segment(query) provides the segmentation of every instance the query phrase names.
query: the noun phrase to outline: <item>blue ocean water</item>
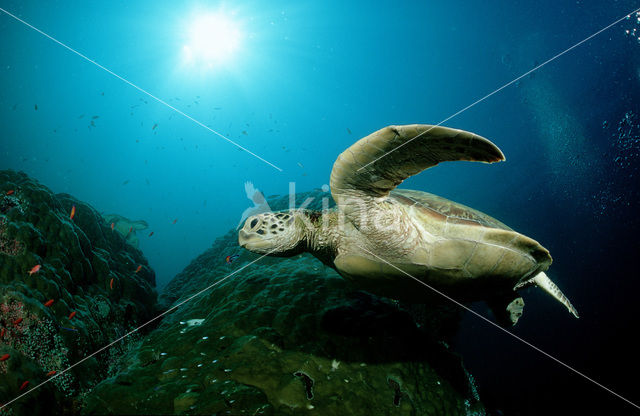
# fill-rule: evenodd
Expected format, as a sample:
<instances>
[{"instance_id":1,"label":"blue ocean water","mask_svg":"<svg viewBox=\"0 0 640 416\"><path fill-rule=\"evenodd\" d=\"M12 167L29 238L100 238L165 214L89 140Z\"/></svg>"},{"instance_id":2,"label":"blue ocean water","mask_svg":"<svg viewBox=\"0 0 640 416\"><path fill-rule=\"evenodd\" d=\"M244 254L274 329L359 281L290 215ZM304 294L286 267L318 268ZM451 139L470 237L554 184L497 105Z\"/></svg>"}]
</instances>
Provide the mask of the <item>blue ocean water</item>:
<instances>
[{"instance_id":1,"label":"blue ocean water","mask_svg":"<svg viewBox=\"0 0 640 416\"><path fill-rule=\"evenodd\" d=\"M555 257L550 273L582 314L578 322L541 293L531 291L526 295L527 315L512 332L638 404L636 347L626 341L637 326L636 311L638 236L640 224L637 217L640 107L640 19L634 14L507 87L499 88L581 41L640 6L633 1L451 2L223 2L113 1L22 2L2 0L0 18L0 168L22 170L56 192L67 192L103 211L147 222L154 234L140 233L140 247L156 272L160 288L224 232L237 226L243 211L252 204L245 194L245 181L250 181L266 195L288 193L291 181L300 192L326 185L336 156L359 138L390 124L438 123L475 132L495 142L507 156L501 164L447 163L406 181L402 187L435 193L482 210L541 242ZM468 315L461 326L456 347L478 381L483 401L506 414L554 414L553 409L617 409L627 415L638 409L527 346ZM205 40L191 38L198 19L212 12L226 17L237 29L237 46L220 58L185 57L185 46L197 55L199 48L230 40L218 32L204 33ZM260 157L256 157L206 129L204 125Z\"/></svg>"}]
</instances>

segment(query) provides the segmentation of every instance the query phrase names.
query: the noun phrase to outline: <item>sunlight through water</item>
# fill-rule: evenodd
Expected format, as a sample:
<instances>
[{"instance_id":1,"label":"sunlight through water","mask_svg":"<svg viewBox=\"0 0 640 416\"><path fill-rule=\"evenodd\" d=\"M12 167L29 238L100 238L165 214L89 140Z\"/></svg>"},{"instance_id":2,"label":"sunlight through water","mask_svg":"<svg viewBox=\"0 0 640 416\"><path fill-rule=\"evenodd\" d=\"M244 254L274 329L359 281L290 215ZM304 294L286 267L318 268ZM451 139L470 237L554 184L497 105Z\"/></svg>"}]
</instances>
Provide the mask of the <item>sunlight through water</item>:
<instances>
[{"instance_id":1,"label":"sunlight through water","mask_svg":"<svg viewBox=\"0 0 640 416\"><path fill-rule=\"evenodd\" d=\"M220 13L210 13L197 16L188 25L186 29L187 34L185 43L182 49L182 54L183 62L186 66L210 69L224 65L229 63L240 47L242 38L242 34L237 22L227 15Z\"/></svg>"}]
</instances>

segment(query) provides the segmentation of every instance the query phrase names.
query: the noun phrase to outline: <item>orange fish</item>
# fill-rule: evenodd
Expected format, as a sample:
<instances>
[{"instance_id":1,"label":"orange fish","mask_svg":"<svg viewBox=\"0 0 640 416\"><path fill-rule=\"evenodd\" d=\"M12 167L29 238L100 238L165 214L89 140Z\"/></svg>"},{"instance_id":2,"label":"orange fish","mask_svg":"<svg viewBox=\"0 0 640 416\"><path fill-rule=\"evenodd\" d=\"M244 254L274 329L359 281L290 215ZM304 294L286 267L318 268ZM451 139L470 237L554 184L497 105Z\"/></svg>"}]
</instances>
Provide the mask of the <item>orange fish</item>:
<instances>
[{"instance_id":1,"label":"orange fish","mask_svg":"<svg viewBox=\"0 0 640 416\"><path fill-rule=\"evenodd\" d=\"M23 382L19 389L20 391L27 387L29 383L29 381L28 380Z\"/></svg>"},{"instance_id":2,"label":"orange fish","mask_svg":"<svg viewBox=\"0 0 640 416\"><path fill-rule=\"evenodd\" d=\"M45 307L49 307L55 302L53 301L55 300L51 299L49 300L45 303L44 304Z\"/></svg>"},{"instance_id":3,"label":"orange fish","mask_svg":"<svg viewBox=\"0 0 640 416\"><path fill-rule=\"evenodd\" d=\"M130 227L129 231L127 232L130 233L131 233L133 229L133 227Z\"/></svg>"},{"instance_id":4,"label":"orange fish","mask_svg":"<svg viewBox=\"0 0 640 416\"><path fill-rule=\"evenodd\" d=\"M70 320L76 315L76 311L73 311L73 313L72 311L68 317L69 321Z\"/></svg>"},{"instance_id":5,"label":"orange fish","mask_svg":"<svg viewBox=\"0 0 640 416\"><path fill-rule=\"evenodd\" d=\"M6 193L6 195L12 195L14 192L14 190L8 190Z\"/></svg>"},{"instance_id":6,"label":"orange fish","mask_svg":"<svg viewBox=\"0 0 640 416\"><path fill-rule=\"evenodd\" d=\"M6 329L4 328L3 327L0 331L0 338L3 338L6 332Z\"/></svg>"},{"instance_id":7,"label":"orange fish","mask_svg":"<svg viewBox=\"0 0 640 416\"><path fill-rule=\"evenodd\" d=\"M70 219L73 219L75 215L76 209L75 205L73 205L71 211L70 215Z\"/></svg>"},{"instance_id":8,"label":"orange fish","mask_svg":"<svg viewBox=\"0 0 640 416\"><path fill-rule=\"evenodd\" d=\"M113 287L114 279L112 278L110 281L110 288L112 291Z\"/></svg>"},{"instance_id":9,"label":"orange fish","mask_svg":"<svg viewBox=\"0 0 640 416\"><path fill-rule=\"evenodd\" d=\"M111 223L110 227L112 231L114 229L115 223Z\"/></svg>"},{"instance_id":10,"label":"orange fish","mask_svg":"<svg viewBox=\"0 0 640 416\"><path fill-rule=\"evenodd\" d=\"M14 326L15 325L19 325L23 320L23 318L19 318L13 321Z\"/></svg>"},{"instance_id":11,"label":"orange fish","mask_svg":"<svg viewBox=\"0 0 640 416\"><path fill-rule=\"evenodd\" d=\"M34 266L33 266L31 270L29 271L29 275L32 275L36 273L41 269L41 265L39 264Z\"/></svg>"},{"instance_id":12,"label":"orange fish","mask_svg":"<svg viewBox=\"0 0 640 416\"><path fill-rule=\"evenodd\" d=\"M142 269L142 265L140 265L136 268L135 273L137 273Z\"/></svg>"},{"instance_id":13,"label":"orange fish","mask_svg":"<svg viewBox=\"0 0 640 416\"><path fill-rule=\"evenodd\" d=\"M54 370L49 371L46 375L46 377L48 377L52 376L56 374L56 371Z\"/></svg>"},{"instance_id":14,"label":"orange fish","mask_svg":"<svg viewBox=\"0 0 640 416\"><path fill-rule=\"evenodd\" d=\"M150 231L149 237L150 237L154 234L153 230L151 233Z\"/></svg>"},{"instance_id":15,"label":"orange fish","mask_svg":"<svg viewBox=\"0 0 640 416\"><path fill-rule=\"evenodd\" d=\"M226 256L225 261L227 264L231 264L233 261L239 257L239 255L235 254L236 255L232 255Z\"/></svg>"},{"instance_id":16,"label":"orange fish","mask_svg":"<svg viewBox=\"0 0 640 416\"><path fill-rule=\"evenodd\" d=\"M177 217L175 220L174 218L173 224L176 224L177 220L178 221Z\"/></svg>"},{"instance_id":17,"label":"orange fish","mask_svg":"<svg viewBox=\"0 0 640 416\"><path fill-rule=\"evenodd\" d=\"M11 357L10 356L9 354L4 354L4 355L0 357L0 362L2 362L7 360Z\"/></svg>"}]
</instances>

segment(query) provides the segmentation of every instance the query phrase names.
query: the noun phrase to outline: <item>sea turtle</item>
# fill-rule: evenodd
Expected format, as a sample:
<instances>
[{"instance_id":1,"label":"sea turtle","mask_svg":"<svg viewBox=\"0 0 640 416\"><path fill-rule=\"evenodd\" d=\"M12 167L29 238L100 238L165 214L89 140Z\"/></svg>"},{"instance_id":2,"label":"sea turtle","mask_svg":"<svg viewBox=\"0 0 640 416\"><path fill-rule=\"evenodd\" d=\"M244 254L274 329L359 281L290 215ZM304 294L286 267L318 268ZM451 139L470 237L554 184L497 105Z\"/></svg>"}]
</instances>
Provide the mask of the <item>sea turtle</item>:
<instances>
[{"instance_id":1,"label":"sea turtle","mask_svg":"<svg viewBox=\"0 0 640 416\"><path fill-rule=\"evenodd\" d=\"M420 191L395 189L407 178L444 161L476 161L490 163L504 160L503 152L490 141L470 132L440 126L422 125L387 126L358 141L341 154L334 163L330 181L331 193L337 205L336 209L320 212L299 209L286 212L264 213L249 217L239 232L239 245L253 252L286 257L308 251L362 289L384 296L411 302L427 303L443 294L461 302L486 300L498 322L505 326L514 325L522 314L524 303L517 290L533 285L539 286L568 308L578 318L578 313L567 298L545 273L552 261L549 252L536 241L513 230L499 221L479 211L435 195Z\"/></svg>"},{"instance_id":2,"label":"sea turtle","mask_svg":"<svg viewBox=\"0 0 640 416\"><path fill-rule=\"evenodd\" d=\"M135 232L139 230L143 230L148 228L147 222L143 220L133 221L127 218L117 214L102 214L103 217L108 224L113 224L113 229L122 235L130 245L139 248L139 239Z\"/></svg>"}]
</instances>

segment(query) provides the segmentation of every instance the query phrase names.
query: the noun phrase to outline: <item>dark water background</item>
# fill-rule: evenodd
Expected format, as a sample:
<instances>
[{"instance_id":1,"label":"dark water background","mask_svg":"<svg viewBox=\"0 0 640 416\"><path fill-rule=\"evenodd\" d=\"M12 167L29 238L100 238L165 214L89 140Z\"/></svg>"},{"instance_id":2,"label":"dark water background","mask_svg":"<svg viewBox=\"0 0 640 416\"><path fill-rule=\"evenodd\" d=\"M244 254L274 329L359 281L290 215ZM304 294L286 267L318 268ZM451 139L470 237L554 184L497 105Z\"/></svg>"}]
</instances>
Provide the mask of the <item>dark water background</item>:
<instances>
[{"instance_id":1,"label":"dark water background","mask_svg":"<svg viewBox=\"0 0 640 416\"><path fill-rule=\"evenodd\" d=\"M259 2L77 1L30 2L2 0L0 6L283 169L279 171L242 151L0 11L0 167L23 170L57 192L68 192L103 211L149 222L154 237L141 236L141 246L163 286L219 235L236 226L244 209L251 205L244 193L244 181L251 181L267 195L287 193L289 181L302 191L326 185L335 156L357 139L389 124L437 123L640 6L634 1L451 2ZM636 15L622 22L444 124L473 131L494 141L507 156L507 162L491 166L461 162L442 165L406 182L403 187L429 191L478 208L541 242L555 257L549 273L582 313L579 321L538 290L525 293L526 314L512 332L638 404L638 345L630 341L637 331L638 259L640 254L638 208L640 145L640 32ZM462 323L456 345L479 384L481 396L488 406L510 414L635 414L637 409L469 314ZM184 64L181 54L191 20L209 10L222 10L237 22L244 36L234 57L209 68Z\"/></svg>"}]
</instances>

